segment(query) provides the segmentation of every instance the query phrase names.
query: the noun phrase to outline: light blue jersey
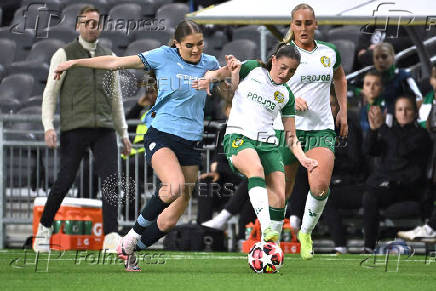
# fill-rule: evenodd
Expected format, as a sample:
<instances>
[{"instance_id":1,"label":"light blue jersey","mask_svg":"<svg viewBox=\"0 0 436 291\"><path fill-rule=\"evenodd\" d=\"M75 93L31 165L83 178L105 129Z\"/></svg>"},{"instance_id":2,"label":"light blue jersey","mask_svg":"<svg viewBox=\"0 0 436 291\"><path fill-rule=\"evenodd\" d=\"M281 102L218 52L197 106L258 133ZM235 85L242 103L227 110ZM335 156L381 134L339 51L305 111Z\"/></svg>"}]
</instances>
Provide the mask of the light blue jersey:
<instances>
[{"instance_id":1,"label":"light blue jersey","mask_svg":"<svg viewBox=\"0 0 436 291\"><path fill-rule=\"evenodd\" d=\"M148 127L151 126L161 131L168 133L173 134L188 140L201 140L203 131L204 109L206 94L205 90L197 90L192 88L192 81L202 77L207 71L219 69L219 64L215 57L203 53L200 61L196 65L188 63L181 58L176 48L171 48L167 46L162 47L146 52L138 54L146 69L154 71L158 82L158 97L155 106L149 111L144 120Z\"/></svg>"}]
</instances>

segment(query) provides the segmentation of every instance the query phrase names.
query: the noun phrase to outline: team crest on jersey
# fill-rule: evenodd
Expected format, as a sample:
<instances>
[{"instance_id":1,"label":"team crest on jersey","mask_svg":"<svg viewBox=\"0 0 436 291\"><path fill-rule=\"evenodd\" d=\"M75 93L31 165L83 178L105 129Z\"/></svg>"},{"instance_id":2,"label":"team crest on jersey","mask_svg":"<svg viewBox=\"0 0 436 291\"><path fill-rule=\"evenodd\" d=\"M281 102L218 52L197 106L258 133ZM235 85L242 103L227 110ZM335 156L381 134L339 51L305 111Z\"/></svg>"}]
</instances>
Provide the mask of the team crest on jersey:
<instances>
[{"instance_id":1,"label":"team crest on jersey","mask_svg":"<svg viewBox=\"0 0 436 291\"><path fill-rule=\"evenodd\" d=\"M283 103L284 101L284 95L279 91L275 91L274 94L274 100L278 102L279 103Z\"/></svg>"},{"instance_id":2,"label":"team crest on jersey","mask_svg":"<svg viewBox=\"0 0 436 291\"><path fill-rule=\"evenodd\" d=\"M326 56L322 56L320 60L324 67L330 67L330 58Z\"/></svg>"},{"instance_id":3,"label":"team crest on jersey","mask_svg":"<svg viewBox=\"0 0 436 291\"><path fill-rule=\"evenodd\" d=\"M233 148L237 148L243 145L244 141L243 139L239 138L232 141L232 146Z\"/></svg>"}]
</instances>

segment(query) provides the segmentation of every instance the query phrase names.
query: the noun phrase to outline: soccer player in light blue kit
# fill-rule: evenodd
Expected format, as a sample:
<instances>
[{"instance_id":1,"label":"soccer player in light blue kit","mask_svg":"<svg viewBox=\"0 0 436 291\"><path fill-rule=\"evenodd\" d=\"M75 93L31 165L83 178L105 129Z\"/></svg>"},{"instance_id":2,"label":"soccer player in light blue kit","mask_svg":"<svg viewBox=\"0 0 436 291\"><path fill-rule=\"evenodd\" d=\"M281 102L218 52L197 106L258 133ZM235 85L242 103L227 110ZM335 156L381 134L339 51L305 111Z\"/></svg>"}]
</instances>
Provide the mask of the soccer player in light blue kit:
<instances>
[{"instance_id":1,"label":"soccer player in light blue kit","mask_svg":"<svg viewBox=\"0 0 436 291\"><path fill-rule=\"evenodd\" d=\"M155 106L149 111L144 120L148 128L145 138L146 160L153 168L162 183L157 195L153 196L141 212L134 226L120 242L118 249L118 256L125 260L126 271L140 271L134 252L137 245L142 249L150 246L174 227L188 205L192 188L197 179L199 165L201 161L200 151L194 148L202 138L204 114L203 110L207 93L203 90L197 90L192 87L192 82L197 79L202 78L207 71L214 71L217 75L222 73L227 67L220 68L215 57L202 53L204 46L203 35L199 26L194 21L184 20L177 27L175 31L174 42L171 47L165 46L136 55L123 57L105 56L87 59L71 60L59 65L55 72L58 79L62 72L73 66L79 66L110 70L131 69L146 69L154 72L158 81L158 96ZM208 74L211 79L216 77L213 72ZM229 56L228 61L233 57Z\"/></svg>"}]
</instances>

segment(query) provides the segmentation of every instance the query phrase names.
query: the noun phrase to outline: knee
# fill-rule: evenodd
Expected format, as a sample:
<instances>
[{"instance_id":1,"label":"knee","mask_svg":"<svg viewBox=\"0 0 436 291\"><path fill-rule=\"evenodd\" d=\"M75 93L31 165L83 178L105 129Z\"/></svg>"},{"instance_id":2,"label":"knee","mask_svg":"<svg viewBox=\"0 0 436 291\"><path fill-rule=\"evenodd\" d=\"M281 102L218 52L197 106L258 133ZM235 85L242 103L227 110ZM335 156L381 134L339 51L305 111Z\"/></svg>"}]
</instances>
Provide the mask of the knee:
<instances>
[{"instance_id":1,"label":"knee","mask_svg":"<svg viewBox=\"0 0 436 291\"><path fill-rule=\"evenodd\" d=\"M315 185L311 185L310 190L313 196L319 197L327 195L329 191L329 182L326 180L319 180Z\"/></svg>"}]
</instances>

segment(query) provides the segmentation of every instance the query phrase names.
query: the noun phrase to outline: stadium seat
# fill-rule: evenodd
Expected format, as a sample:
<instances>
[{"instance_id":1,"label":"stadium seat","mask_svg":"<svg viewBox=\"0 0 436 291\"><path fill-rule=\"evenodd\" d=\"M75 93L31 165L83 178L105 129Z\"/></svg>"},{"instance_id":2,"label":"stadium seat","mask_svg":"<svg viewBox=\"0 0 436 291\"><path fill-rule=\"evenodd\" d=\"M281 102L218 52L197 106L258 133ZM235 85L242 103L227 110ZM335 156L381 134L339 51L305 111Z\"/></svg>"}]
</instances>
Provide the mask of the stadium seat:
<instances>
[{"instance_id":1,"label":"stadium seat","mask_svg":"<svg viewBox=\"0 0 436 291\"><path fill-rule=\"evenodd\" d=\"M222 49L221 53L218 58L218 60L221 65L225 65L226 63L225 59L225 55L232 54L237 58L242 61L252 59L256 59L260 57L256 53L256 45L253 41L245 39L241 39L239 40L235 40L224 45Z\"/></svg>"},{"instance_id":2,"label":"stadium seat","mask_svg":"<svg viewBox=\"0 0 436 291\"><path fill-rule=\"evenodd\" d=\"M123 3L133 3L137 4L141 6L141 13L143 16L150 17L154 16L157 10L162 4L171 3L171 0L167 1L163 1L166 3L161 3L151 0L108 0L108 3L114 6Z\"/></svg>"},{"instance_id":3,"label":"stadium seat","mask_svg":"<svg viewBox=\"0 0 436 291\"><path fill-rule=\"evenodd\" d=\"M16 74L5 77L0 84L0 99L6 98L19 100L21 102L27 99L31 96L33 89L34 83L34 79L31 75L27 74Z\"/></svg>"},{"instance_id":4,"label":"stadium seat","mask_svg":"<svg viewBox=\"0 0 436 291\"><path fill-rule=\"evenodd\" d=\"M126 31L127 25L127 21L130 20L136 21L143 19L140 5L136 3L121 3L123 4L114 5L116 6L112 7L108 13L108 20L106 21L110 21L112 18L114 23L112 30L117 30L117 25L116 25L118 21L122 21L125 22L124 28L120 29L122 31ZM104 27L104 30L108 30L108 27Z\"/></svg>"},{"instance_id":5,"label":"stadium seat","mask_svg":"<svg viewBox=\"0 0 436 291\"><path fill-rule=\"evenodd\" d=\"M180 22L185 19L185 15L189 12L189 8L186 4L182 3L170 3L164 5L158 9L156 15L158 20L164 19L165 23L165 27L168 28L175 28L178 24Z\"/></svg>"},{"instance_id":6,"label":"stadium seat","mask_svg":"<svg viewBox=\"0 0 436 291\"><path fill-rule=\"evenodd\" d=\"M33 5L36 3L41 3L45 4L48 8L52 10L61 11L65 5L65 0L46 0L38 2L39 1L31 0L22 0L21 3L21 7L29 7L29 5Z\"/></svg>"},{"instance_id":7,"label":"stadium seat","mask_svg":"<svg viewBox=\"0 0 436 291\"><path fill-rule=\"evenodd\" d=\"M130 43L124 53L124 56L134 55L157 48L161 46L161 42L157 40L153 39L149 39L143 38L145 39L140 39Z\"/></svg>"},{"instance_id":8,"label":"stadium seat","mask_svg":"<svg viewBox=\"0 0 436 291\"><path fill-rule=\"evenodd\" d=\"M259 26L243 26L245 27L240 27L233 30L233 34L232 38L233 40L246 39L254 41L257 44L258 48L258 53L260 53L260 31L258 30ZM271 32L267 31L266 31L267 48L268 50L274 47L278 42L278 40L273 36Z\"/></svg>"},{"instance_id":9,"label":"stadium seat","mask_svg":"<svg viewBox=\"0 0 436 291\"><path fill-rule=\"evenodd\" d=\"M31 1L31 3L26 4L15 11L11 26L16 30L20 31L29 30L33 31L35 37L45 37L45 30L50 24L50 27L54 26L61 22L61 9L63 5L59 2L46 3Z\"/></svg>"},{"instance_id":10,"label":"stadium seat","mask_svg":"<svg viewBox=\"0 0 436 291\"><path fill-rule=\"evenodd\" d=\"M135 31L132 35L132 41L135 41L141 39L152 39L160 41L160 43L164 45L168 45L169 41L174 37L174 29L172 28L165 28L165 30L145 30Z\"/></svg>"},{"instance_id":11,"label":"stadium seat","mask_svg":"<svg viewBox=\"0 0 436 291\"><path fill-rule=\"evenodd\" d=\"M37 81L41 82L45 82L47 78L48 74L49 66L50 59L57 49L65 46L65 42L55 39L46 39L35 43L32 48L25 61L14 62L9 66L7 68L10 73L15 73L30 72L34 76Z\"/></svg>"},{"instance_id":12,"label":"stadium seat","mask_svg":"<svg viewBox=\"0 0 436 291\"><path fill-rule=\"evenodd\" d=\"M19 109L21 105L20 101L14 98L3 97L2 95L4 94L0 93L0 112L3 114L7 114L14 113Z\"/></svg>"},{"instance_id":13,"label":"stadium seat","mask_svg":"<svg viewBox=\"0 0 436 291\"><path fill-rule=\"evenodd\" d=\"M100 14L107 14L109 10L109 9L114 5L107 2L109 1L105 0L83 0L79 1L75 0L68 0L66 5L64 9L64 13L66 9L75 11L75 13L74 17L76 17L81 9L86 5L91 5L95 7L99 10Z\"/></svg>"},{"instance_id":14,"label":"stadium seat","mask_svg":"<svg viewBox=\"0 0 436 291\"><path fill-rule=\"evenodd\" d=\"M77 31L69 30L63 30L58 28L54 28L49 30L48 34L48 38L50 39L56 39L61 41L67 44L73 41L77 38L79 34ZM36 38L35 41L36 42L47 39L47 38Z\"/></svg>"},{"instance_id":15,"label":"stadium seat","mask_svg":"<svg viewBox=\"0 0 436 291\"><path fill-rule=\"evenodd\" d=\"M42 122L13 122L13 129L19 131L19 133L11 133L5 134L6 139L11 140L40 140L38 141L44 140L44 133ZM23 115L27 116L31 115L40 116L42 111L41 106L28 106L30 107L25 107L21 109L16 112L17 115Z\"/></svg>"},{"instance_id":16,"label":"stadium seat","mask_svg":"<svg viewBox=\"0 0 436 291\"><path fill-rule=\"evenodd\" d=\"M15 41L10 39L0 38L0 51L2 52L0 55L0 63L1 65L6 66L12 63L15 59L16 49L16 45Z\"/></svg>"},{"instance_id":17,"label":"stadium seat","mask_svg":"<svg viewBox=\"0 0 436 291\"><path fill-rule=\"evenodd\" d=\"M127 36L125 32L117 31L103 31L100 35L100 39L105 38L110 40L112 44L112 51L119 56L123 55L123 52L127 47L130 42L129 36Z\"/></svg>"},{"instance_id":18,"label":"stadium seat","mask_svg":"<svg viewBox=\"0 0 436 291\"><path fill-rule=\"evenodd\" d=\"M328 41L331 41L330 42L335 40L342 39L348 40L352 42L356 45L358 44L360 33L360 27L358 26L345 26L341 27L335 28L328 30L327 36L328 34Z\"/></svg>"},{"instance_id":19,"label":"stadium seat","mask_svg":"<svg viewBox=\"0 0 436 291\"><path fill-rule=\"evenodd\" d=\"M5 77L7 73L5 68L6 67L0 64L0 81Z\"/></svg>"},{"instance_id":20,"label":"stadium seat","mask_svg":"<svg viewBox=\"0 0 436 291\"><path fill-rule=\"evenodd\" d=\"M33 43L34 35L33 31L26 30L22 31L14 29L17 28L12 26L10 27L0 27L0 38L7 39L15 41L16 45L15 61L24 60L31 48Z\"/></svg>"},{"instance_id":21,"label":"stadium seat","mask_svg":"<svg viewBox=\"0 0 436 291\"><path fill-rule=\"evenodd\" d=\"M354 61L355 53L355 43L349 40L339 39L338 40L334 40L330 41L335 45L339 52L341 56L341 64L346 74L350 73L352 70Z\"/></svg>"},{"instance_id":22,"label":"stadium seat","mask_svg":"<svg viewBox=\"0 0 436 291\"><path fill-rule=\"evenodd\" d=\"M22 100L22 106L23 108L33 106L42 106L42 102L43 98L42 95L34 95L36 96L32 96L25 100Z\"/></svg>"}]
</instances>

